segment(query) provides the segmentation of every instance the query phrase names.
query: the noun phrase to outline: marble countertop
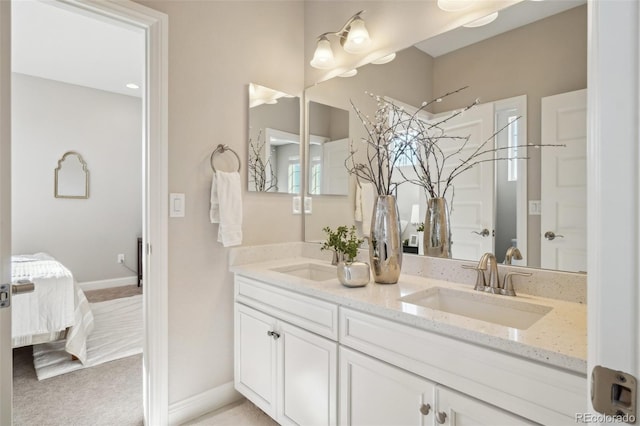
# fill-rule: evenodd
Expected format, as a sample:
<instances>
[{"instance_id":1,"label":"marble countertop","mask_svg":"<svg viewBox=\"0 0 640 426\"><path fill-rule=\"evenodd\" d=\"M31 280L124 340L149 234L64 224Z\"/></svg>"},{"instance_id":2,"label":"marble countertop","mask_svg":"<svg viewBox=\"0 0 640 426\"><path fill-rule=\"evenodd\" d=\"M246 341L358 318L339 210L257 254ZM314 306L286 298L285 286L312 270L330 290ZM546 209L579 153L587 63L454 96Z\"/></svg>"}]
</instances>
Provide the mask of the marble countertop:
<instances>
[{"instance_id":1,"label":"marble countertop","mask_svg":"<svg viewBox=\"0 0 640 426\"><path fill-rule=\"evenodd\" d=\"M467 292L470 298L482 294L474 291L472 286L412 275L402 274L397 284L385 285L371 282L364 287L350 288L343 286L336 278L323 281L310 280L275 271L271 269L300 264L331 265L327 262L307 257L290 257L281 259L244 264L230 267L232 272L304 294L429 331L564 369L586 376L587 364L587 309L585 304L540 297L520 293L514 298L506 296L485 294L489 297L499 298L503 304L523 302L552 308L549 312L527 329L518 329L483 321L403 302L399 299L415 292L435 287L447 288Z\"/></svg>"}]
</instances>

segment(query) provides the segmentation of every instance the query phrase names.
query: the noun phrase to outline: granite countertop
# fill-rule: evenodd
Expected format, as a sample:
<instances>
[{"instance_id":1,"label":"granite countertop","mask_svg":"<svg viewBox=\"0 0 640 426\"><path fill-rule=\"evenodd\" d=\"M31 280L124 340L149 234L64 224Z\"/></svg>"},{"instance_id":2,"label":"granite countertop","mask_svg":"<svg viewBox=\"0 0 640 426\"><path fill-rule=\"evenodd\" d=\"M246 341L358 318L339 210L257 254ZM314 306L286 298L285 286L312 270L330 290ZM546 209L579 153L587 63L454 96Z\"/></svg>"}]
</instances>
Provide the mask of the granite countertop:
<instances>
[{"instance_id":1,"label":"granite countertop","mask_svg":"<svg viewBox=\"0 0 640 426\"><path fill-rule=\"evenodd\" d=\"M489 297L499 298L501 304L531 303L552 309L527 329L518 329L453 314L400 301L400 298L419 291L437 287L465 292L471 298L484 295L473 290L473 286L411 275L402 274L397 284L387 285L377 284L372 281L364 287L356 288L345 287L335 278L323 281L310 280L275 271L271 269L306 263L329 266L328 262L305 257L292 257L283 259L244 264L230 267L232 272L290 290L439 334L504 352L574 372L586 376L587 364L587 309L585 304L540 297L520 293L514 298L506 296L485 294Z\"/></svg>"}]
</instances>

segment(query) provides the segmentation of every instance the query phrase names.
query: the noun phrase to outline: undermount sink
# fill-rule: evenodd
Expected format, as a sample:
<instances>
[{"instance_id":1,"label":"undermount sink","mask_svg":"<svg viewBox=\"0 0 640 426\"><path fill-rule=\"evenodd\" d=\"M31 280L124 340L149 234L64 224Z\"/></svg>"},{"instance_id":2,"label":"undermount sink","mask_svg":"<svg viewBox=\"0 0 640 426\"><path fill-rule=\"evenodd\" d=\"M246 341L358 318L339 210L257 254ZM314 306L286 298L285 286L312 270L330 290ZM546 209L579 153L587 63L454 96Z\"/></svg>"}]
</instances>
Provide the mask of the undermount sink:
<instances>
[{"instance_id":1,"label":"undermount sink","mask_svg":"<svg viewBox=\"0 0 640 426\"><path fill-rule=\"evenodd\" d=\"M299 264L275 268L270 270L282 273L314 281L323 281L337 278L337 271L335 266L321 265L310 263L305 263Z\"/></svg>"},{"instance_id":2,"label":"undermount sink","mask_svg":"<svg viewBox=\"0 0 640 426\"><path fill-rule=\"evenodd\" d=\"M527 329L551 311L552 307L519 301L515 297L490 295L478 292L461 291L442 287L434 287L429 289L410 294L399 299L402 302L492 323L523 330Z\"/></svg>"}]
</instances>

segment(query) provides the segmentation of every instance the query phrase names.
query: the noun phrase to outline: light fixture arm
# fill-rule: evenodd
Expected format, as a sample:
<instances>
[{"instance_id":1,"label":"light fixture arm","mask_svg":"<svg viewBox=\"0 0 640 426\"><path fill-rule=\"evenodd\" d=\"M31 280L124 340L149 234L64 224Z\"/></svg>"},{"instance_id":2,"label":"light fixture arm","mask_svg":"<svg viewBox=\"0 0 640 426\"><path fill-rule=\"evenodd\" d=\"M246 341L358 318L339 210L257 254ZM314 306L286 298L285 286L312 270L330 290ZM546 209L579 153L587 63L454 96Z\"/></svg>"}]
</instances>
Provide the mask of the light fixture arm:
<instances>
[{"instance_id":1,"label":"light fixture arm","mask_svg":"<svg viewBox=\"0 0 640 426\"><path fill-rule=\"evenodd\" d=\"M350 17L340 30L336 32L326 32L318 36L316 40L319 40L326 36L331 35L336 36L340 38L342 44L344 39L345 41L348 34L349 29L352 23L357 19L361 19L361 15L367 10L361 10Z\"/></svg>"}]
</instances>

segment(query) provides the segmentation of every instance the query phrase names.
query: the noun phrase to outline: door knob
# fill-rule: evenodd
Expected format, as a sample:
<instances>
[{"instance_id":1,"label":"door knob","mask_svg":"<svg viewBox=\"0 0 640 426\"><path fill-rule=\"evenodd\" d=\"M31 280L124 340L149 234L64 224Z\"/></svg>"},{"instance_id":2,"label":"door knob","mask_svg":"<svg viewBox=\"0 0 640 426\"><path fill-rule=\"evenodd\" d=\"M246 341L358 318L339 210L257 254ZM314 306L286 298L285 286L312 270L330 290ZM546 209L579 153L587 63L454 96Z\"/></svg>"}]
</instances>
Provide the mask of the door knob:
<instances>
[{"instance_id":1,"label":"door knob","mask_svg":"<svg viewBox=\"0 0 640 426\"><path fill-rule=\"evenodd\" d=\"M554 240L556 238L564 238L564 236L559 234L556 234L552 231L547 231L546 233L545 231L544 237L550 241Z\"/></svg>"},{"instance_id":2,"label":"door knob","mask_svg":"<svg viewBox=\"0 0 640 426\"><path fill-rule=\"evenodd\" d=\"M422 404L420 408L420 411L422 415L426 415L425 416L429 414L431 408L430 404Z\"/></svg>"},{"instance_id":3,"label":"door knob","mask_svg":"<svg viewBox=\"0 0 640 426\"><path fill-rule=\"evenodd\" d=\"M483 237L486 237L490 235L490 231L486 228L483 229L483 230L479 232L477 231L472 231L472 233L479 235Z\"/></svg>"},{"instance_id":4,"label":"door knob","mask_svg":"<svg viewBox=\"0 0 640 426\"><path fill-rule=\"evenodd\" d=\"M437 412L436 413L436 420L438 424L444 424L446 420L447 416L445 412L441 412L439 411Z\"/></svg>"}]
</instances>

